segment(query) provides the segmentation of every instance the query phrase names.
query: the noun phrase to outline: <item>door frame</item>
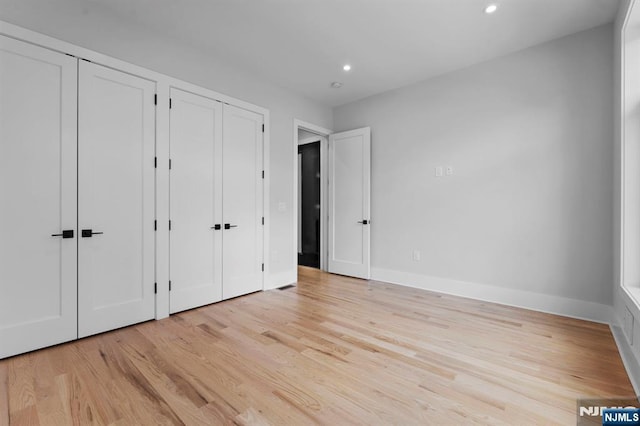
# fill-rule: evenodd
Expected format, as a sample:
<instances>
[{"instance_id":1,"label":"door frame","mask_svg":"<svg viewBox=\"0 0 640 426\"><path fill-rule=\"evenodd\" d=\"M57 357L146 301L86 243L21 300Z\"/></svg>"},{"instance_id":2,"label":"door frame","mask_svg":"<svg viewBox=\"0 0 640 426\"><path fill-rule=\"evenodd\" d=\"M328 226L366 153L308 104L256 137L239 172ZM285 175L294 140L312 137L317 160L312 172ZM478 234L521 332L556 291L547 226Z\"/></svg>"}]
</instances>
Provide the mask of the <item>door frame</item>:
<instances>
[{"instance_id":1,"label":"door frame","mask_svg":"<svg viewBox=\"0 0 640 426\"><path fill-rule=\"evenodd\" d=\"M303 145L314 143L319 143L320 159L320 219L325 216L327 203L327 187L322 184L325 177L325 159L323 156L323 147L328 146L328 138L318 135L317 136L309 137L303 139L299 139L298 144L298 148ZM326 258L322 258L328 254L325 249L327 240L326 241L327 233L322 220L320 222L320 230L319 253L320 258L319 268L326 271ZM300 154L298 154L297 170L298 174L298 199L295 208L297 211L296 219L298 220L297 227L298 248L300 248L301 242L301 223L300 196L302 193L300 186L301 182L300 171Z\"/></svg>"},{"instance_id":2,"label":"door frame","mask_svg":"<svg viewBox=\"0 0 640 426\"><path fill-rule=\"evenodd\" d=\"M327 271L328 229L328 179L328 137L334 131L298 119L294 119L293 132L293 201L292 209L293 217L293 233L292 238L293 256L295 268L295 276L297 282L298 248L298 216L297 212L299 199L298 147L301 141L298 136L299 130L304 130L318 136L320 140L321 182L321 210L320 215L321 219L320 224L320 269Z\"/></svg>"}]
</instances>

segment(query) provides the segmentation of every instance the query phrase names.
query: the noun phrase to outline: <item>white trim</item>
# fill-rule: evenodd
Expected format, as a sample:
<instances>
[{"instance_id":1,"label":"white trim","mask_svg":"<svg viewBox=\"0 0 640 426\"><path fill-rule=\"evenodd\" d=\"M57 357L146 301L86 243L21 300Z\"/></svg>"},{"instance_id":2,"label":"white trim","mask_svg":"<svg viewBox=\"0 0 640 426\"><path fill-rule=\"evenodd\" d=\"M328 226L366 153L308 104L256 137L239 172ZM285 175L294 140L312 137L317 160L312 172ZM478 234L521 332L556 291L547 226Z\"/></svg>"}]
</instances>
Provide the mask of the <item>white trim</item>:
<instances>
[{"instance_id":1,"label":"white trim","mask_svg":"<svg viewBox=\"0 0 640 426\"><path fill-rule=\"evenodd\" d=\"M328 270L328 197L328 168L329 157L328 153L329 149L329 141L327 136L323 136L320 141L320 159L321 163L320 167L321 177L321 192L320 190L321 206L320 213L321 221L320 234L321 232L320 251L320 270Z\"/></svg>"},{"instance_id":2,"label":"white trim","mask_svg":"<svg viewBox=\"0 0 640 426\"><path fill-rule=\"evenodd\" d=\"M618 312L614 312L614 316L611 329L626 370L636 392L640 393L640 366L638 348L639 341L634 345L629 344L629 340L631 336L627 336L624 331L624 311L628 309L634 318L640 318L640 309L634 297L631 293L628 288L622 287L619 291L615 288L614 301L617 300L621 303L622 309ZM637 336L636 331L632 332ZM638 326L634 324L634 329Z\"/></svg>"},{"instance_id":3,"label":"white trim","mask_svg":"<svg viewBox=\"0 0 640 426\"><path fill-rule=\"evenodd\" d=\"M264 109L263 113L263 117L265 129L263 135L263 168L264 172L263 189L263 214L264 218L263 235L263 260L264 264L263 281L263 291L272 288L273 277L271 277L270 262L270 228L271 224L270 205L270 184L271 180L270 175L270 113L268 109Z\"/></svg>"},{"instance_id":4,"label":"white trim","mask_svg":"<svg viewBox=\"0 0 640 426\"><path fill-rule=\"evenodd\" d=\"M318 136L314 137L310 137L303 139L298 140L298 146L312 143L319 142L321 141L323 137L321 136Z\"/></svg>"},{"instance_id":5,"label":"white trim","mask_svg":"<svg viewBox=\"0 0 640 426\"><path fill-rule=\"evenodd\" d=\"M327 136L333 133L333 130L328 129L306 122L298 119L294 119L294 124L295 136L296 140L298 136L297 130L300 129L322 136Z\"/></svg>"},{"instance_id":6,"label":"white trim","mask_svg":"<svg viewBox=\"0 0 640 426\"><path fill-rule=\"evenodd\" d=\"M220 102L225 103L250 111L255 112L264 116L265 116L265 136L267 132L266 120L269 114L269 110L266 108L233 98L210 89L200 86L169 76L162 76L170 87L174 88L200 96L206 97Z\"/></svg>"},{"instance_id":7,"label":"white trim","mask_svg":"<svg viewBox=\"0 0 640 426\"><path fill-rule=\"evenodd\" d=\"M293 163L293 199L292 210L297 209L298 201L298 147L299 143L298 132L301 129L316 134L321 137L321 175L322 179L321 184L321 238L320 269L326 270L326 241L327 225L325 220L327 213L326 190L328 173L327 175L328 143L328 137L334 131L297 119L293 119ZM293 250L293 261L295 277L294 283L297 279L298 251L298 221L297 214L293 213L293 232L292 236Z\"/></svg>"},{"instance_id":8,"label":"white trim","mask_svg":"<svg viewBox=\"0 0 640 426\"><path fill-rule=\"evenodd\" d=\"M610 328L622 360L626 371L636 394L636 395L640 394L640 366L636 360L635 356L633 354L633 350L627 341L621 327L611 324Z\"/></svg>"},{"instance_id":9,"label":"white trim","mask_svg":"<svg viewBox=\"0 0 640 426\"><path fill-rule=\"evenodd\" d=\"M212 90L87 49L5 22L0 20L0 34L8 37L66 54L156 82L156 90L158 97L156 112L156 153L158 164L156 171L156 219L160 225L169 221L169 205L168 194L169 172L168 168L169 154L169 95L171 87L203 96L263 115L265 130L263 140L263 165L265 172L263 199L263 213L265 218L264 237L264 256L265 270L263 276L263 290L271 288L269 270L270 228L270 113L268 109ZM169 290L168 285L169 275L168 228L159 225L156 233L156 278L157 286L155 319L161 319L169 316ZM279 281L277 276L274 281Z\"/></svg>"},{"instance_id":10,"label":"white trim","mask_svg":"<svg viewBox=\"0 0 640 426\"><path fill-rule=\"evenodd\" d=\"M168 106L170 90L168 85L157 85L158 104L156 108L156 156L159 166L155 169L156 177L156 219L159 226L155 232L156 252L156 281L157 285L156 304L156 319L166 318L170 315L169 272L169 232L166 226L160 226L169 222L170 204L169 196L170 174L168 166L170 155L170 139L169 124L170 114Z\"/></svg>"},{"instance_id":11,"label":"white trim","mask_svg":"<svg viewBox=\"0 0 640 426\"><path fill-rule=\"evenodd\" d=\"M609 305L557 296L512 289L477 283L468 282L377 268L372 268L372 279L415 288L491 302L580 319L609 324L613 321L613 308Z\"/></svg>"},{"instance_id":12,"label":"white trim","mask_svg":"<svg viewBox=\"0 0 640 426\"><path fill-rule=\"evenodd\" d=\"M635 3L635 0L631 0L623 21L621 26L620 43L620 88L614 88L614 90L621 90L620 103L619 132L620 142L620 171L620 231L619 254L619 272L620 282L613 285L625 287L625 274L624 270L625 258L625 240L624 236L625 224L625 142L626 113L625 108L625 40L626 29Z\"/></svg>"}]
</instances>

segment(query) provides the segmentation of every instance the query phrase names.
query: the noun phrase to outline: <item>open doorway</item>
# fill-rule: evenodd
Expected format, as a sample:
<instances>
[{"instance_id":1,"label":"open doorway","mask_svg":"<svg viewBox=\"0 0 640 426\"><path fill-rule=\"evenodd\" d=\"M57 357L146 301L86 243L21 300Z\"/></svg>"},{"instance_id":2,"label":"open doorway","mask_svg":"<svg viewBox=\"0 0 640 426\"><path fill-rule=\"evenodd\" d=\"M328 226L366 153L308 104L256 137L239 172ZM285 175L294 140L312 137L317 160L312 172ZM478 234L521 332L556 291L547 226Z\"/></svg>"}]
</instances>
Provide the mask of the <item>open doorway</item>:
<instances>
[{"instance_id":1,"label":"open doorway","mask_svg":"<svg viewBox=\"0 0 640 426\"><path fill-rule=\"evenodd\" d=\"M294 169L296 176L294 182L294 206L297 206L297 215L295 215L294 235L296 235L295 253L297 265L327 270L327 166L328 136L332 131L298 120L294 120L294 161L296 165Z\"/></svg>"},{"instance_id":2,"label":"open doorway","mask_svg":"<svg viewBox=\"0 0 640 426\"><path fill-rule=\"evenodd\" d=\"M304 130L299 130L298 157L298 249L298 265L316 268L320 269L320 246L321 234L320 230L321 214L321 166L320 151L321 137Z\"/></svg>"}]
</instances>

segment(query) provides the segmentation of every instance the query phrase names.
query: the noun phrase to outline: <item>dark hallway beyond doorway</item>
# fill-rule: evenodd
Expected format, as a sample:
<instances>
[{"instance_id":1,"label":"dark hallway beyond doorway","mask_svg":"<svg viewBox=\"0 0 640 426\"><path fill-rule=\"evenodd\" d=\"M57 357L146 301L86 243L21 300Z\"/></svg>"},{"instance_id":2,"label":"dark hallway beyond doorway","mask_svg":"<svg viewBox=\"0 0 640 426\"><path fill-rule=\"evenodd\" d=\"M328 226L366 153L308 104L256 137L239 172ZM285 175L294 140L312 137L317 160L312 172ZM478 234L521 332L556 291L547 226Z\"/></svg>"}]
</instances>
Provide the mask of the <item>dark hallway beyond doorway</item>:
<instances>
[{"instance_id":1,"label":"dark hallway beyond doorway","mask_svg":"<svg viewBox=\"0 0 640 426\"><path fill-rule=\"evenodd\" d=\"M300 165L301 193L300 201L301 205L301 244L298 255L298 261L299 265L307 266L316 268L320 268L320 141L302 145L298 147Z\"/></svg>"}]
</instances>

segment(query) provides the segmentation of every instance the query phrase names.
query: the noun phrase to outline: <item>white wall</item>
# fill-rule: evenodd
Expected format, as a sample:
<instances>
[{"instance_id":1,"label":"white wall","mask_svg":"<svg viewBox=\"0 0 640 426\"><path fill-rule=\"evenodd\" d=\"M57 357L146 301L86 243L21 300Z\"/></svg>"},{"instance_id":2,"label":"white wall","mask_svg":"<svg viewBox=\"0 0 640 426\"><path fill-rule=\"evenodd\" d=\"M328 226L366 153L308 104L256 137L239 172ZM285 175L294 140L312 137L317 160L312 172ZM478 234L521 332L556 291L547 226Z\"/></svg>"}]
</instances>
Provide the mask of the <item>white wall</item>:
<instances>
[{"instance_id":1,"label":"white wall","mask_svg":"<svg viewBox=\"0 0 640 426\"><path fill-rule=\"evenodd\" d=\"M53 2L42 3L30 2L28 8L25 1L25 7L0 7L0 19L137 65L193 83L269 109L271 118L271 147L270 156L271 184L270 193L271 221L270 225L271 244L270 271L273 284L289 284L295 278L296 268L291 242L294 237L291 224L297 208L293 205L293 166L291 162L293 145L293 119L297 118L328 128L332 128L332 116L331 109L315 103L288 90L274 85L244 71L240 67L224 63L212 56L155 33L131 26L107 15L95 16L85 16L81 6L77 10L77 14L58 13ZM286 211L282 212L277 207L285 203Z\"/></svg>"},{"instance_id":2,"label":"white wall","mask_svg":"<svg viewBox=\"0 0 640 426\"><path fill-rule=\"evenodd\" d=\"M612 304L612 257L613 119L612 115L613 85L612 25L608 25L562 38L465 69L333 109L335 131L368 126L372 127L372 267L374 278L394 279L405 284L444 289L458 287L461 293L481 297L484 291L509 291L523 300L537 297L541 304L557 302L585 301L586 310ZM435 178L434 167L452 165L455 175ZM421 251L421 261L412 261L412 250ZM562 306L548 310L564 312ZM583 311L575 316L591 316Z\"/></svg>"}]
</instances>

